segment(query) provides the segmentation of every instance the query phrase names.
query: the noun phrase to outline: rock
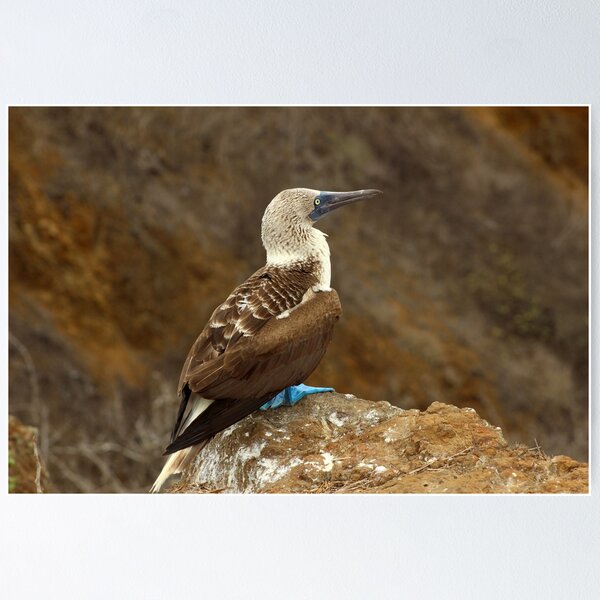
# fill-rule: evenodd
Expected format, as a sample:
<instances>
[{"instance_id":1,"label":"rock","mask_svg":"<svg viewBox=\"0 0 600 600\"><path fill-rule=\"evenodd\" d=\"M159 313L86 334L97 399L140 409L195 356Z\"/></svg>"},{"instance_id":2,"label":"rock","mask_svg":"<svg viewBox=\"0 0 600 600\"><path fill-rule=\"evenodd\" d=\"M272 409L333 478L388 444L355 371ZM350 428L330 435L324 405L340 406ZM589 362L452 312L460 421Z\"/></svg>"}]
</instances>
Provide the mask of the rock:
<instances>
[{"instance_id":1,"label":"rock","mask_svg":"<svg viewBox=\"0 0 600 600\"><path fill-rule=\"evenodd\" d=\"M349 394L329 393L307 397L296 406L262 412L258 411L215 436L198 455L171 492L284 493L588 493L588 466L565 456L549 457L538 447L507 444L500 429L481 419L475 410L435 402L425 411L400 409L385 402L373 402L353 397Z\"/></svg>"},{"instance_id":2,"label":"rock","mask_svg":"<svg viewBox=\"0 0 600 600\"><path fill-rule=\"evenodd\" d=\"M40 458L37 439L38 433L36 428L26 426L13 416L9 416L9 493L44 493L48 487L47 475Z\"/></svg>"}]
</instances>

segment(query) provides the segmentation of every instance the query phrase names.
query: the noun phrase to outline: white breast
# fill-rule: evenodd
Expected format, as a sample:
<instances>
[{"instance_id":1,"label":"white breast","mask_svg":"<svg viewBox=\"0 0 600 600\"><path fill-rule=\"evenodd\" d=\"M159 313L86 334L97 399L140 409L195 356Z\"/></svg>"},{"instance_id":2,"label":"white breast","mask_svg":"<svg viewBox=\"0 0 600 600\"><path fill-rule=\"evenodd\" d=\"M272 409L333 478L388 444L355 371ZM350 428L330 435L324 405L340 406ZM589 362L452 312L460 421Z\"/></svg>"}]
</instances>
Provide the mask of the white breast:
<instances>
[{"instance_id":1,"label":"white breast","mask_svg":"<svg viewBox=\"0 0 600 600\"><path fill-rule=\"evenodd\" d=\"M312 227L295 236L292 232L284 242L269 247L265 244L267 251L267 265L283 267L305 262L312 262L315 266L319 282L313 287L313 291L329 291L331 283L331 274L330 251L326 239L326 234Z\"/></svg>"}]
</instances>

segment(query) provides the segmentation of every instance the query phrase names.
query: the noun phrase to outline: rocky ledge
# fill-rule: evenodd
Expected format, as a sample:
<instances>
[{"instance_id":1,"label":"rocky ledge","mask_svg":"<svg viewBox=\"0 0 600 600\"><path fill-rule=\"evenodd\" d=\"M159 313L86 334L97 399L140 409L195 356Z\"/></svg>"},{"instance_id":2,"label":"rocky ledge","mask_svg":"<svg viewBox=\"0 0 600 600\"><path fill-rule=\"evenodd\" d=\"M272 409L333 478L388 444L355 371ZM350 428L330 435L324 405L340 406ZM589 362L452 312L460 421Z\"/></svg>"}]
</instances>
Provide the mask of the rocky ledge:
<instances>
[{"instance_id":1,"label":"rocky ledge","mask_svg":"<svg viewBox=\"0 0 600 600\"><path fill-rule=\"evenodd\" d=\"M481 419L474 410L433 402L426 411L403 410L384 402L371 402L347 394L329 393L307 397L296 406L256 412L217 435L202 450L178 483L168 490L175 493L534 493L588 493L588 466L565 456L547 456L539 446L508 445L500 429Z\"/></svg>"}]
</instances>

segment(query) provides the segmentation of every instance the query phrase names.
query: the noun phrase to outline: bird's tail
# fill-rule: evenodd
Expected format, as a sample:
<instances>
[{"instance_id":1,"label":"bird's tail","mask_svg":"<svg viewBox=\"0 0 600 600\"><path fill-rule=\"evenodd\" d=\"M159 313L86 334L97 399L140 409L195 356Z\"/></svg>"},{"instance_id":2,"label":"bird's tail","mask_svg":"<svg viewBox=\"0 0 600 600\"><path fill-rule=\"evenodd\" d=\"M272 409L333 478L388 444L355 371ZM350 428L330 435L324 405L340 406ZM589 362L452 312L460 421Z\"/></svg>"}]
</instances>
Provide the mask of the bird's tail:
<instances>
[{"instance_id":1,"label":"bird's tail","mask_svg":"<svg viewBox=\"0 0 600 600\"><path fill-rule=\"evenodd\" d=\"M182 473L187 467L191 461L204 446L209 440L181 450L170 455L165 464L158 477L150 489L150 493L156 493L160 491L164 484L171 475ZM184 418L179 430L180 433L184 431L194 419L207 409L211 405L213 401L200 397L196 397L192 402L189 412Z\"/></svg>"},{"instance_id":2,"label":"bird's tail","mask_svg":"<svg viewBox=\"0 0 600 600\"><path fill-rule=\"evenodd\" d=\"M182 472L187 466L191 460L192 455L192 451L197 449L193 447L190 447L170 455L158 477L150 489L150 493L158 493L161 489L168 478L172 475Z\"/></svg>"}]
</instances>

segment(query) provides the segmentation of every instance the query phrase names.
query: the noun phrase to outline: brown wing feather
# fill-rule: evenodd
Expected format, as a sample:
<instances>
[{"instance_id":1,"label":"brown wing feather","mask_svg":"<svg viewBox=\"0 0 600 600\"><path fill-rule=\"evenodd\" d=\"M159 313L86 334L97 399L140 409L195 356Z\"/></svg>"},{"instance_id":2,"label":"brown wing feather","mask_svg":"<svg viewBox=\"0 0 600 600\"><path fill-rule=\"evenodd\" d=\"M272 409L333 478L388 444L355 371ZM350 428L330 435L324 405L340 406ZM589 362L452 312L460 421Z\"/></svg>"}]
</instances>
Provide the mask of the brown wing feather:
<instances>
[{"instance_id":1,"label":"brown wing feather","mask_svg":"<svg viewBox=\"0 0 600 600\"><path fill-rule=\"evenodd\" d=\"M317 367L331 339L334 325L342 311L336 291L316 293L297 307L284 319L272 319L252 338L245 338L237 343L235 348L219 357L219 367L216 373L204 376L200 371L194 375L204 379L202 395L222 401L214 403L191 423L180 436L167 447L166 454L171 453L198 443L231 425L255 410L274 395L286 387L300 383Z\"/></svg>"},{"instance_id":2,"label":"brown wing feather","mask_svg":"<svg viewBox=\"0 0 600 600\"><path fill-rule=\"evenodd\" d=\"M212 398L202 391L217 376L222 365L221 356L233 348L239 340L256 334L269 320L287 310L291 309L300 303L305 292L317 282L311 270L300 266L296 269L283 269L271 267L264 267L255 272L249 279L235 289L223 303L215 309L207 324L196 340L189 352L181 372L178 388L180 399L180 406L172 434L172 439L176 435L183 420L191 391Z\"/></svg>"},{"instance_id":3,"label":"brown wing feather","mask_svg":"<svg viewBox=\"0 0 600 600\"><path fill-rule=\"evenodd\" d=\"M269 393L276 393L287 386L299 383L313 371L316 364L307 372L318 351L322 352L317 364L331 338L334 324L342 312L336 291L314 293L285 318L269 320L255 337L242 339L229 351L191 375L194 382L196 378L201 382L202 395L212 399L244 399L256 397Z\"/></svg>"},{"instance_id":4,"label":"brown wing feather","mask_svg":"<svg viewBox=\"0 0 600 600\"><path fill-rule=\"evenodd\" d=\"M182 369L178 389L180 393L187 381L189 372L201 365L218 357L243 336L252 336L270 319L299 304L304 294L316 281L313 274L300 268L296 269L285 269L262 267L242 284L233 290L229 297L214 311L205 327L192 347Z\"/></svg>"}]
</instances>

